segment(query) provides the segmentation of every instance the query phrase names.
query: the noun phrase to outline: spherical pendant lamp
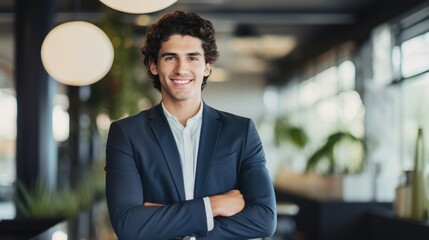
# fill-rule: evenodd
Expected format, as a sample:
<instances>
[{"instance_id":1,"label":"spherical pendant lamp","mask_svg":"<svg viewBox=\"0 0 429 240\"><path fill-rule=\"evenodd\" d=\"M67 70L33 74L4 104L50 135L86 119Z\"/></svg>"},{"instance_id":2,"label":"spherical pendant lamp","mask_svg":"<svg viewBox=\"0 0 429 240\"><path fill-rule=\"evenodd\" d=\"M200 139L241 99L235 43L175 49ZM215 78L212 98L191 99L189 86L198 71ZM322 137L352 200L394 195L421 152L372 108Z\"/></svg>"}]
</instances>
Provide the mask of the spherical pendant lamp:
<instances>
[{"instance_id":1,"label":"spherical pendant lamp","mask_svg":"<svg viewBox=\"0 0 429 240\"><path fill-rule=\"evenodd\" d=\"M90 23L81 21L74 21L59 25L50 31L43 42L41 50L41 56L42 62L46 70L52 78L66 85L79 86L89 85L98 81L104 77L109 71L113 63L114 53L113 47L107 35L100 29L96 26Z\"/></svg>"},{"instance_id":2,"label":"spherical pendant lamp","mask_svg":"<svg viewBox=\"0 0 429 240\"><path fill-rule=\"evenodd\" d=\"M168 7L177 1L178 0L101 0L99 1L111 8L122 12L129 13L138 14L149 13L159 11L163 9Z\"/></svg>"}]
</instances>

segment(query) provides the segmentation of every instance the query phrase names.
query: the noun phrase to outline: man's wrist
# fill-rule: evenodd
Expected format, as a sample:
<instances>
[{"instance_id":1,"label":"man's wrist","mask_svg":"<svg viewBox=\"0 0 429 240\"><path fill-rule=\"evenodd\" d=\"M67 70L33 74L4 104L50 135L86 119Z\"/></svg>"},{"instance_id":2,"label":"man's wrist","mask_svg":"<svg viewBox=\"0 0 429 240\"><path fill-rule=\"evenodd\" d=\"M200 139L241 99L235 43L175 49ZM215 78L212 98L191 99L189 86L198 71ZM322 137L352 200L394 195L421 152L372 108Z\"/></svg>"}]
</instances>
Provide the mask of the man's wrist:
<instances>
[{"instance_id":1,"label":"man's wrist","mask_svg":"<svg viewBox=\"0 0 429 240\"><path fill-rule=\"evenodd\" d=\"M216 196L211 196L210 198L209 196L211 210L213 218L214 217L215 217L219 215L219 211L218 207L216 203Z\"/></svg>"}]
</instances>

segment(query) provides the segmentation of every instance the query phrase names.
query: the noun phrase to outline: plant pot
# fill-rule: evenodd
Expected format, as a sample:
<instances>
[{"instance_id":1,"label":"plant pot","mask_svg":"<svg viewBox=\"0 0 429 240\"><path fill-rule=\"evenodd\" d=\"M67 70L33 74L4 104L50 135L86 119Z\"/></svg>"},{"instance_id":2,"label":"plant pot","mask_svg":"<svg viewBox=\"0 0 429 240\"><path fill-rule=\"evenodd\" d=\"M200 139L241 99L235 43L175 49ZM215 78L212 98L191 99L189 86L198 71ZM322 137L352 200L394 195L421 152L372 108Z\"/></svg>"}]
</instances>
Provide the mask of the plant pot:
<instances>
[{"instance_id":1,"label":"plant pot","mask_svg":"<svg viewBox=\"0 0 429 240\"><path fill-rule=\"evenodd\" d=\"M16 219L0 220L0 239L5 240L26 240L44 231L50 227L56 224L62 220L64 220L60 218L18 218Z\"/></svg>"}]
</instances>

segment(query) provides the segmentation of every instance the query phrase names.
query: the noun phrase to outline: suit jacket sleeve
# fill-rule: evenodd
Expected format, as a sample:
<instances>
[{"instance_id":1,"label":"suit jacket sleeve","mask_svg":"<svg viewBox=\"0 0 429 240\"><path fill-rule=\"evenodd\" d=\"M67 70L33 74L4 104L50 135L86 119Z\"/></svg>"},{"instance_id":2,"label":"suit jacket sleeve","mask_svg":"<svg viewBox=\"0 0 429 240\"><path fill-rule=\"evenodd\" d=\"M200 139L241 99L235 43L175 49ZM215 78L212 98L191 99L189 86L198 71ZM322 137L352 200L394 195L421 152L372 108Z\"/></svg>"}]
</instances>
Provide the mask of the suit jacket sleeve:
<instances>
[{"instance_id":1,"label":"suit jacket sleeve","mask_svg":"<svg viewBox=\"0 0 429 240\"><path fill-rule=\"evenodd\" d=\"M276 226L276 209L274 189L266 167L266 162L265 157L260 139L252 121L248 119L248 124L245 141L242 151L242 159L239 176L239 188L245 198L246 206L243 211L231 217L215 217L214 229L208 233L207 237L201 239L244 239L270 236L274 233Z\"/></svg>"},{"instance_id":2,"label":"suit jacket sleeve","mask_svg":"<svg viewBox=\"0 0 429 240\"><path fill-rule=\"evenodd\" d=\"M140 176L133 155L133 149L131 143L119 124L113 123L110 129L107 143L106 158L106 198L112 225L119 239L123 240L150 239L170 239L193 234L205 236L207 233L207 223L203 200L199 199L174 203L161 207L144 207L143 204L145 200L144 191Z\"/></svg>"}]
</instances>

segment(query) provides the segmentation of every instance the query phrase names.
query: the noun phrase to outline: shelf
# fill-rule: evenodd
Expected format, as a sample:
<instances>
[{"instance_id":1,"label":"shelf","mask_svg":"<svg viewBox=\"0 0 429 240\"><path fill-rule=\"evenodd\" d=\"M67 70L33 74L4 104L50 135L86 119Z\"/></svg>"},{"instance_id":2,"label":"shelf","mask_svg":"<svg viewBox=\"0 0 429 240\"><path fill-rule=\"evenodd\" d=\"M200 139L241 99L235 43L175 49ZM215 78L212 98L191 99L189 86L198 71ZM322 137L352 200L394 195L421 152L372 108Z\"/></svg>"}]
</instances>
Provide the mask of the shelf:
<instances>
[{"instance_id":1,"label":"shelf","mask_svg":"<svg viewBox=\"0 0 429 240\"><path fill-rule=\"evenodd\" d=\"M295 204L299 207L299 211L294 217L296 224L296 230L307 239L312 240L357 240L368 239L371 233L368 229L374 229L368 225L367 219L369 214L380 209L388 211L392 209L392 203L372 202L353 202L337 200L330 200L314 199L310 197L305 197L282 190L276 189L276 194L277 202L290 202ZM378 238L381 239L390 239L388 238Z\"/></svg>"},{"instance_id":2,"label":"shelf","mask_svg":"<svg viewBox=\"0 0 429 240\"><path fill-rule=\"evenodd\" d=\"M409 219L399 218L394 215L392 211L384 211L380 210L371 212L368 216L368 231L370 236L369 240L387 239L392 240L425 240L429 239L429 221L417 221Z\"/></svg>"}]
</instances>

